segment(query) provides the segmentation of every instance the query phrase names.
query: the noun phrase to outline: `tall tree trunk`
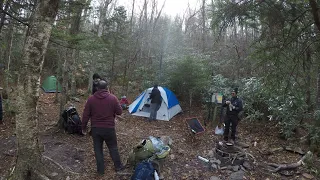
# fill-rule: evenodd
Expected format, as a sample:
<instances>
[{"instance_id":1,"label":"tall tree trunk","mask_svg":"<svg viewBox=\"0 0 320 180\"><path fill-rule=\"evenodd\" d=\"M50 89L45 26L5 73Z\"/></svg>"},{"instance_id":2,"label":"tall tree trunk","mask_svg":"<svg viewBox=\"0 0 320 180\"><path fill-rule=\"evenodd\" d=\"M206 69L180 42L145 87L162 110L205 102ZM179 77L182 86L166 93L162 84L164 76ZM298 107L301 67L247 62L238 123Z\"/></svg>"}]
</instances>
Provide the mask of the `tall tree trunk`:
<instances>
[{"instance_id":1,"label":"tall tree trunk","mask_svg":"<svg viewBox=\"0 0 320 180\"><path fill-rule=\"evenodd\" d=\"M85 7L86 3L86 0L77 0L79 1L75 1L70 5L73 10L71 17L72 16L70 31L70 35L72 36L76 36L79 34L80 30L81 20L81 16L82 12ZM76 81L75 77L76 71L76 62L77 58L78 50L74 49L72 49L70 53L71 53L70 65L71 73L71 96L74 96L76 93ZM71 47L76 48L77 42L71 42L69 43Z\"/></svg>"},{"instance_id":2,"label":"tall tree trunk","mask_svg":"<svg viewBox=\"0 0 320 180\"><path fill-rule=\"evenodd\" d=\"M2 9L3 3L3 0L1 3L1 10L2 10L0 16L1 16L0 19L0 34L5 21L6 15L5 10L6 12L9 6L10 0L7 0L5 5L4 9Z\"/></svg>"},{"instance_id":3,"label":"tall tree trunk","mask_svg":"<svg viewBox=\"0 0 320 180\"><path fill-rule=\"evenodd\" d=\"M309 0L309 4L311 8L311 12L313 16L315 24L318 30L317 35L318 37L320 34L320 15L318 5L316 0ZM316 106L317 104L317 109L320 110L320 65L318 65L318 69L317 82L317 99Z\"/></svg>"},{"instance_id":4,"label":"tall tree trunk","mask_svg":"<svg viewBox=\"0 0 320 180\"><path fill-rule=\"evenodd\" d=\"M98 35L99 37L102 36L103 28L103 21L105 20L107 13L108 7L112 1L113 0L106 0L101 4L100 9L100 14L98 28Z\"/></svg>"},{"instance_id":5,"label":"tall tree trunk","mask_svg":"<svg viewBox=\"0 0 320 180\"><path fill-rule=\"evenodd\" d=\"M205 31L206 33L205 26L206 28L205 22L206 24L205 14L205 10L206 0L202 0L202 50L203 54L205 51L206 41L205 43L206 38L205 38L206 36Z\"/></svg>"},{"instance_id":6,"label":"tall tree trunk","mask_svg":"<svg viewBox=\"0 0 320 180\"><path fill-rule=\"evenodd\" d=\"M38 120L37 105L39 96L40 78L44 59L52 28L52 25L58 9L59 0L41 0L37 6L33 15L32 22L31 20L23 51L22 67L20 70L22 83L18 85L18 90L17 103L19 110L19 112L16 117L16 122L17 144L18 148L16 164L16 168L12 178L15 180L20 180L37 179L35 171L41 171L42 166L41 163L41 152L39 144L38 133L39 128L38 125Z\"/></svg>"},{"instance_id":7,"label":"tall tree trunk","mask_svg":"<svg viewBox=\"0 0 320 180\"><path fill-rule=\"evenodd\" d=\"M13 23L10 23L10 37L8 41L9 42L8 53L7 71L6 74L6 94L8 95L10 90L9 88L10 72L11 58L12 48L13 40L14 30Z\"/></svg>"},{"instance_id":8,"label":"tall tree trunk","mask_svg":"<svg viewBox=\"0 0 320 180\"><path fill-rule=\"evenodd\" d=\"M76 94L76 76L75 78L76 72L76 65L77 51L78 50L74 49L70 51L72 52L71 56L70 64L71 72L71 76L70 74L71 78L71 87L70 91L71 91L70 95L73 96L77 95Z\"/></svg>"},{"instance_id":9,"label":"tall tree trunk","mask_svg":"<svg viewBox=\"0 0 320 180\"><path fill-rule=\"evenodd\" d=\"M303 62L304 66L304 71L306 75L306 82L305 86L306 90L306 103L308 107L308 112L310 112L312 108L311 97L311 51L309 47L308 47L306 51L306 59L304 63Z\"/></svg>"},{"instance_id":10,"label":"tall tree trunk","mask_svg":"<svg viewBox=\"0 0 320 180\"><path fill-rule=\"evenodd\" d=\"M60 115L65 110L65 106L67 103L69 97L68 97L69 75L68 77L69 67L69 59L71 59L71 57L67 56L71 54L66 51L70 51L68 50L64 50L65 53L62 54L65 54L64 61L62 68L62 89L60 103ZM58 123L58 128L63 129L63 118L60 116Z\"/></svg>"}]
</instances>

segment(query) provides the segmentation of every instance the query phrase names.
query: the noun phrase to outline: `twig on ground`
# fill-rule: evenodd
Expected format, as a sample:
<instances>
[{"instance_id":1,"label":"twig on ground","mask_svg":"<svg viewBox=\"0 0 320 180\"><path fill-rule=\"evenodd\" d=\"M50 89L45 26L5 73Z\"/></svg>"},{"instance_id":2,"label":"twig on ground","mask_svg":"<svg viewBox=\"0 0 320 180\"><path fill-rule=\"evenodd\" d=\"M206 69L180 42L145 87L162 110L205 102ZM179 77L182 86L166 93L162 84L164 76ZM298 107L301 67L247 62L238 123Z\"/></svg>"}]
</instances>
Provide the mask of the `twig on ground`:
<instances>
[{"instance_id":1,"label":"twig on ground","mask_svg":"<svg viewBox=\"0 0 320 180\"><path fill-rule=\"evenodd\" d=\"M81 174L71 171L71 169L69 167L65 168L57 162L50 158L50 157L43 155L42 157L50 161L56 165L62 170L65 171L70 174L80 175Z\"/></svg>"},{"instance_id":2,"label":"twig on ground","mask_svg":"<svg viewBox=\"0 0 320 180\"><path fill-rule=\"evenodd\" d=\"M253 160L253 164L257 163L256 162L256 159L255 158L252 154L248 153L244 153L247 155L245 156L250 156Z\"/></svg>"},{"instance_id":3,"label":"twig on ground","mask_svg":"<svg viewBox=\"0 0 320 180\"><path fill-rule=\"evenodd\" d=\"M276 169L270 170L269 171L273 172L277 172L281 170L295 169L296 168L304 164L304 162L303 162L306 158L311 156L312 154L312 152L308 151L298 162L290 164L280 164L272 163L268 163L268 165L273 167Z\"/></svg>"}]
</instances>

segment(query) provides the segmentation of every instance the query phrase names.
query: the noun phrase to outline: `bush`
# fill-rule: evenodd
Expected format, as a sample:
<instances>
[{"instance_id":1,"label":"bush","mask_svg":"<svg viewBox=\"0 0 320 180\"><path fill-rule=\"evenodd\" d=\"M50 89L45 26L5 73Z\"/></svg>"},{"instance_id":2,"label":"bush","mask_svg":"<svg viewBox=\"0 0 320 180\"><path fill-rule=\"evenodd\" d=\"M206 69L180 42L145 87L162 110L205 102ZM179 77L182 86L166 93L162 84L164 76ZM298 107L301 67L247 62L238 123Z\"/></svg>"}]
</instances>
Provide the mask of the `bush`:
<instances>
[{"instance_id":1,"label":"bush","mask_svg":"<svg viewBox=\"0 0 320 180\"><path fill-rule=\"evenodd\" d=\"M186 57L176 61L170 69L168 75L169 73L169 79L168 84L171 90L173 90L176 94L178 96L182 99L186 100L189 99L190 95L195 99L201 99L201 95L204 90L209 82L208 79L209 75L208 71L209 72L207 68L202 61L197 59L193 57Z\"/></svg>"},{"instance_id":2,"label":"bush","mask_svg":"<svg viewBox=\"0 0 320 180\"><path fill-rule=\"evenodd\" d=\"M308 138L310 145L311 150L314 151L319 151L316 153L320 154L320 110L318 110L314 112L314 124L306 124L306 126L308 130Z\"/></svg>"}]
</instances>

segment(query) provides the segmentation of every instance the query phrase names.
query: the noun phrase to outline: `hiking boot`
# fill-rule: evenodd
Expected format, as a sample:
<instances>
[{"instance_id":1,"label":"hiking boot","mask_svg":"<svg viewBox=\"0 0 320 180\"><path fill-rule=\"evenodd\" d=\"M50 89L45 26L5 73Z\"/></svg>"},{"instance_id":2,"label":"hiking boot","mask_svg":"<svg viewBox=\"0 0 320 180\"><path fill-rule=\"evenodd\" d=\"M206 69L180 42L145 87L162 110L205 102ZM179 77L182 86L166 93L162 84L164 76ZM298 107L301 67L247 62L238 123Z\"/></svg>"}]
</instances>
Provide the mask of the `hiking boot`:
<instances>
[{"instance_id":1,"label":"hiking boot","mask_svg":"<svg viewBox=\"0 0 320 180\"><path fill-rule=\"evenodd\" d=\"M116 172L119 172L125 169L126 169L126 167L122 165L120 167L115 169Z\"/></svg>"},{"instance_id":2,"label":"hiking boot","mask_svg":"<svg viewBox=\"0 0 320 180\"><path fill-rule=\"evenodd\" d=\"M119 175L132 175L132 171L131 173L130 170L124 166L120 167L122 168L117 168L116 170L116 174Z\"/></svg>"}]
</instances>

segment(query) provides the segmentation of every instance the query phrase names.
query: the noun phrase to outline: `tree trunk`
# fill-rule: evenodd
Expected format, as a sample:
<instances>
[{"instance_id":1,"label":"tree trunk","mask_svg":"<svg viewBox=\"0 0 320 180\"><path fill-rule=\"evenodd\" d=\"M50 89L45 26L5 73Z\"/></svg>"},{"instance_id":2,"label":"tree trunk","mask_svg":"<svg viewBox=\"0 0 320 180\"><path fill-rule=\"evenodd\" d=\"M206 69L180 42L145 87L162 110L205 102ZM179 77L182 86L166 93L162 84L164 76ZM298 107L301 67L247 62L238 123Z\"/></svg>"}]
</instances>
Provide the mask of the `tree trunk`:
<instances>
[{"instance_id":1,"label":"tree trunk","mask_svg":"<svg viewBox=\"0 0 320 180\"><path fill-rule=\"evenodd\" d=\"M62 69L62 89L60 103L60 116L65 109L65 105L67 104L68 98L68 92L69 78L68 74L69 68L68 70L69 64L69 59L72 57L68 57L69 52L65 52L65 57ZM63 129L63 120L61 116L60 117L58 123L58 128ZM68 51L67 49L66 51Z\"/></svg>"},{"instance_id":2,"label":"tree trunk","mask_svg":"<svg viewBox=\"0 0 320 180\"><path fill-rule=\"evenodd\" d=\"M206 43L205 42L206 38L205 38L206 36L205 31L206 33L205 26L206 28L205 23L206 23L205 20L206 20L205 17L205 8L206 0L202 0L202 53L206 52L205 51L205 47Z\"/></svg>"},{"instance_id":3,"label":"tree trunk","mask_svg":"<svg viewBox=\"0 0 320 180\"><path fill-rule=\"evenodd\" d=\"M317 35L320 35L320 17L318 5L316 0L309 0L309 4L311 8L311 12L313 16L315 24L318 30ZM317 97L316 104L318 111L320 108L320 67L318 64L317 84Z\"/></svg>"},{"instance_id":4,"label":"tree trunk","mask_svg":"<svg viewBox=\"0 0 320 180\"><path fill-rule=\"evenodd\" d=\"M8 57L7 68L6 77L7 75L6 80L6 94L8 95L10 91L9 87L10 71L11 59L12 47L13 41L14 29L13 25L14 27L13 23L10 23L10 37L9 42Z\"/></svg>"},{"instance_id":5,"label":"tree trunk","mask_svg":"<svg viewBox=\"0 0 320 180\"><path fill-rule=\"evenodd\" d=\"M47 47L51 33L52 27L58 8L59 0L43 0L39 2L33 15L33 19L29 27L23 51L22 67L20 71L22 83L18 85L18 90L17 103L19 110L19 112L16 117L16 122L17 144L18 148L15 172L14 171L13 178L15 180L21 180L36 179L36 175L35 171L40 171L41 166L41 151L39 146L38 131L38 123L37 104L39 96L40 76Z\"/></svg>"},{"instance_id":6,"label":"tree trunk","mask_svg":"<svg viewBox=\"0 0 320 180\"><path fill-rule=\"evenodd\" d=\"M76 66L75 68L76 64L75 66L76 63L77 51L78 50L74 49L72 51L71 57L71 61L70 65L71 71L72 72L71 75L71 90L70 88L71 93L71 97L76 95L76 76L75 78L76 70Z\"/></svg>"},{"instance_id":7,"label":"tree trunk","mask_svg":"<svg viewBox=\"0 0 320 180\"><path fill-rule=\"evenodd\" d=\"M306 103L308 107L308 112L311 112L312 107L311 98L311 62L312 64L311 59L311 51L309 47L308 47L306 51L306 62L304 64L304 71L306 75L306 82L305 86L306 88Z\"/></svg>"},{"instance_id":8,"label":"tree trunk","mask_svg":"<svg viewBox=\"0 0 320 180\"><path fill-rule=\"evenodd\" d=\"M71 9L73 9L72 18L70 30L70 35L72 36L76 36L79 34L80 30L81 20L81 16L82 12L85 7L86 3L86 0L79 0L81 1L76 1L71 4ZM74 96L76 93L76 78L75 80L76 69L75 64L76 66L76 62L78 51L79 50L73 49L72 49L70 53L71 53L70 65L71 71L71 96ZM76 48L76 45L79 43L77 42L72 42L71 40L70 45L71 47Z\"/></svg>"},{"instance_id":9,"label":"tree trunk","mask_svg":"<svg viewBox=\"0 0 320 180\"><path fill-rule=\"evenodd\" d=\"M0 34L2 29L2 28L4 24L6 16L6 14L7 13L3 12L0 14L1 15L0 20ZM10 0L7 0L5 6L3 10L4 11L8 11L7 10L9 6ZM2 11L3 2L1 2L2 6L1 4L1 9Z\"/></svg>"},{"instance_id":10,"label":"tree trunk","mask_svg":"<svg viewBox=\"0 0 320 180\"><path fill-rule=\"evenodd\" d=\"M100 37L102 36L103 28L103 21L105 20L107 13L108 7L112 1L113 0L106 0L102 3L104 4L101 4L100 9L100 14L98 28L98 36Z\"/></svg>"}]
</instances>

